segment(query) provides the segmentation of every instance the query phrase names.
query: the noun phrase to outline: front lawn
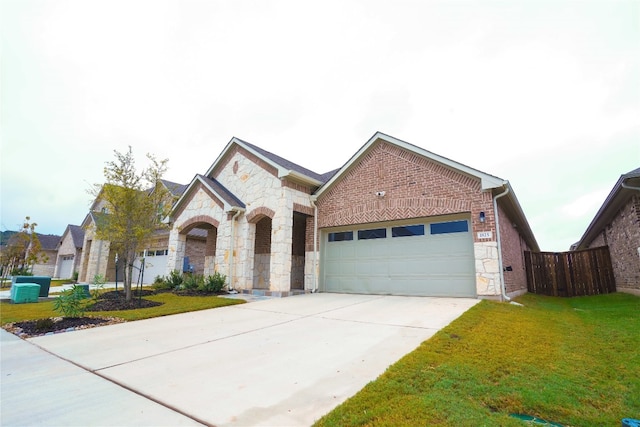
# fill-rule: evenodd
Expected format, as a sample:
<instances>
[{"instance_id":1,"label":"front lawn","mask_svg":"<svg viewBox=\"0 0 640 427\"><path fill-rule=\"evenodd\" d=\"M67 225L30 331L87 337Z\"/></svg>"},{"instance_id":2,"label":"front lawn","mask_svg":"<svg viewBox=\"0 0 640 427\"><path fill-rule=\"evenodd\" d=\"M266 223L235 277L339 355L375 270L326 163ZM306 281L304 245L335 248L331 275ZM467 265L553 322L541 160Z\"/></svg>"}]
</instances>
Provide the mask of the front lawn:
<instances>
[{"instance_id":1,"label":"front lawn","mask_svg":"<svg viewBox=\"0 0 640 427\"><path fill-rule=\"evenodd\" d=\"M101 311L97 312L87 311L84 316L101 317L117 317L130 321L200 310L243 303L246 301L213 296L181 296L168 292L149 296L145 296L144 299L161 302L161 306L140 309L116 311ZM61 314L53 310L53 301L45 301L36 303L14 304L7 300L0 303L0 324L3 325L7 323L61 316Z\"/></svg>"},{"instance_id":2,"label":"front lawn","mask_svg":"<svg viewBox=\"0 0 640 427\"><path fill-rule=\"evenodd\" d=\"M356 426L369 425L392 426L434 425L451 426L521 426L525 424L509 414L526 414L568 426L620 426L622 417L640 418L640 297L617 293L607 295L573 298L556 298L528 294L516 299L525 306L483 301L391 367L375 381L317 422L315 426Z\"/></svg>"}]
</instances>

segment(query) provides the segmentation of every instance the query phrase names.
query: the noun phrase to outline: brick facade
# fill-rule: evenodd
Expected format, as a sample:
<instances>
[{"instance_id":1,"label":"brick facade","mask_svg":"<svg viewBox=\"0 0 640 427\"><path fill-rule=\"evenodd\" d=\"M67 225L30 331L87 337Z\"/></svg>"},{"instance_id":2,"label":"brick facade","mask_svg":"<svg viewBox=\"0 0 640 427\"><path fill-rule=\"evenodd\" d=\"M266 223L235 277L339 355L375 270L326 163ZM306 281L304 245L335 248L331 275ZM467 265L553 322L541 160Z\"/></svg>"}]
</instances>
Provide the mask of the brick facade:
<instances>
[{"instance_id":1,"label":"brick facade","mask_svg":"<svg viewBox=\"0 0 640 427\"><path fill-rule=\"evenodd\" d=\"M318 200L318 227L323 228L354 224L387 221L467 212L471 213L473 231L491 231L494 227L491 192L481 192L479 179L465 175L425 158L409 152L391 144L383 142L377 144L337 183ZM478 221L480 211L485 212L485 223ZM377 196L376 192L385 192L384 198Z\"/></svg>"},{"instance_id":2,"label":"brick facade","mask_svg":"<svg viewBox=\"0 0 640 427\"><path fill-rule=\"evenodd\" d=\"M492 189L504 185L503 181L423 151L382 136L371 140L327 186L316 192L318 183L325 178L239 140L232 140L204 177L198 175L173 210L169 235L161 243L168 248L166 274L175 269L181 270L184 258L188 257L196 272L207 275L217 271L227 276L229 288L241 290L257 289L272 294L284 295L294 290L314 290L318 284L320 261L320 237L314 248L315 220L319 229L351 225L443 216L470 219L477 293L479 297L496 297L501 294ZM508 293L526 289L522 253L526 246L519 233L501 211L504 263L513 270L504 275ZM97 244L103 251L105 242L94 242L91 233L87 233L87 243L95 257ZM85 264L106 264L103 260L86 259ZM197 232L200 238L189 237Z\"/></svg>"},{"instance_id":3,"label":"brick facade","mask_svg":"<svg viewBox=\"0 0 640 427\"><path fill-rule=\"evenodd\" d=\"M524 259L524 252L530 250L522 237L521 237L513 223L502 208L498 207L499 215L500 233L500 237L503 261L503 273L507 295L517 295L527 292L526 269Z\"/></svg>"},{"instance_id":4,"label":"brick facade","mask_svg":"<svg viewBox=\"0 0 640 427\"><path fill-rule=\"evenodd\" d=\"M323 228L368 223L464 213L470 215L473 236L475 241L474 250L476 261L477 295L492 297L500 295L496 237L492 195L490 191L482 191L479 178L469 176L397 146L384 142L378 142L330 189L318 198L318 227ZM492 232L492 239L482 239L476 236L482 231ZM480 221L480 212L484 212L485 222ZM379 192L384 192L384 196L378 196Z\"/></svg>"},{"instance_id":5,"label":"brick facade","mask_svg":"<svg viewBox=\"0 0 640 427\"><path fill-rule=\"evenodd\" d=\"M640 198L636 192L622 208L618 211L613 220L598 235L587 247L591 248L608 245L611 257L616 285L619 288L640 291Z\"/></svg>"}]
</instances>

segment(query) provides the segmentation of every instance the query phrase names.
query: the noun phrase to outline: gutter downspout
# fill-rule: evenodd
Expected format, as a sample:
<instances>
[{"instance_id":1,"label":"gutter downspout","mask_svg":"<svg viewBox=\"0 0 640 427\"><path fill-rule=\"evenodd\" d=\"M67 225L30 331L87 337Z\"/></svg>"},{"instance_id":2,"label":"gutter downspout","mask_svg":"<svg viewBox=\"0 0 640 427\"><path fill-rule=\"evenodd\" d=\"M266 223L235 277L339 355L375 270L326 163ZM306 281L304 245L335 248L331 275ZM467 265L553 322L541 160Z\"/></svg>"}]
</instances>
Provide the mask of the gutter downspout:
<instances>
[{"instance_id":1,"label":"gutter downspout","mask_svg":"<svg viewBox=\"0 0 640 427\"><path fill-rule=\"evenodd\" d=\"M506 195L509 193L508 181L505 181L506 188L504 192L499 194L493 198L493 204L495 220L498 256L499 266L501 295L504 301L512 301L506 294L506 288L504 280L503 260L502 253L499 222L499 216L497 203L497 199Z\"/></svg>"},{"instance_id":2,"label":"gutter downspout","mask_svg":"<svg viewBox=\"0 0 640 427\"><path fill-rule=\"evenodd\" d=\"M242 211L238 209L234 215L231 220L232 221L231 226L231 235L229 251L229 282L228 284L229 292L234 293L238 293L233 288L233 284L234 272L233 268L234 264L234 252L235 230L235 226L236 220Z\"/></svg>"},{"instance_id":3,"label":"gutter downspout","mask_svg":"<svg viewBox=\"0 0 640 427\"><path fill-rule=\"evenodd\" d=\"M635 190L640 191L640 187L636 187L628 185L623 181L622 180L621 185L622 187L626 189Z\"/></svg>"},{"instance_id":4,"label":"gutter downspout","mask_svg":"<svg viewBox=\"0 0 640 427\"><path fill-rule=\"evenodd\" d=\"M315 205L316 200L317 200L315 196L311 196L310 199L311 203L314 208L314 220L313 251L313 269L312 274L313 286L312 293L316 293L318 285L317 276L317 242L318 222L317 224L318 210L316 203Z\"/></svg>"}]
</instances>

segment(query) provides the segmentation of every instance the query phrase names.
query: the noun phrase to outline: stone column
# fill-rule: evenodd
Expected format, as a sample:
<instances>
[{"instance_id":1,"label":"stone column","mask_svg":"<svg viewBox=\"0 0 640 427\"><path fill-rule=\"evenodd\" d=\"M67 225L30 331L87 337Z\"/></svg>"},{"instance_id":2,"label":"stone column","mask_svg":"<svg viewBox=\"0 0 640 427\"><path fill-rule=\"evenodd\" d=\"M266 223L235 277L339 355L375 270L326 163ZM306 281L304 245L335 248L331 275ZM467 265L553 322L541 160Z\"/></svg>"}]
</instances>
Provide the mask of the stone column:
<instances>
[{"instance_id":1,"label":"stone column","mask_svg":"<svg viewBox=\"0 0 640 427\"><path fill-rule=\"evenodd\" d=\"M168 249L167 264L165 275L168 276L174 269L182 273L183 263L183 259L185 255L186 243L186 235L181 235L176 227L175 227L170 230Z\"/></svg>"},{"instance_id":2,"label":"stone column","mask_svg":"<svg viewBox=\"0 0 640 427\"><path fill-rule=\"evenodd\" d=\"M290 195L286 188L282 187L282 193L283 193L278 205L278 208L272 221L271 258L270 281L270 290L280 292L286 292L290 291L291 285L292 249L293 215L292 203L290 199Z\"/></svg>"},{"instance_id":3,"label":"stone column","mask_svg":"<svg viewBox=\"0 0 640 427\"><path fill-rule=\"evenodd\" d=\"M495 241L488 241L486 242L474 242L474 249L476 276L476 290L478 296L490 296L492 297L501 295L500 282L500 277L497 242Z\"/></svg>"}]
</instances>

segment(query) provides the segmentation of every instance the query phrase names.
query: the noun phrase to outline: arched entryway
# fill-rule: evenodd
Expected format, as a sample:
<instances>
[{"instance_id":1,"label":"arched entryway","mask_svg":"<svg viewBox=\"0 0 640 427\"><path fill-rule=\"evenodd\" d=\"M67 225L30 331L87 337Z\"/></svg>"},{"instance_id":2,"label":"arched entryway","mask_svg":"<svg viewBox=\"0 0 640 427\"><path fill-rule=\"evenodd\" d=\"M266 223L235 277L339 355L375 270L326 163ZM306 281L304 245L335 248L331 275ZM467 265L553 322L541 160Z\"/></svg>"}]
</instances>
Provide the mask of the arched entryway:
<instances>
[{"instance_id":1,"label":"arched entryway","mask_svg":"<svg viewBox=\"0 0 640 427\"><path fill-rule=\"evenodd\" d=\"M270 281L271 257L271 246L272 220L269 216L262 216L255 224L254 256L253 279L253 289L269 289Z\"/></svg>"},{"instance_id":2,"label":"arched entryway","mask_svg":"<svg viewBox=\"0 0 640 427\"><path fill-rule=\"evenodd\" d=\"M197 216L185 222L180 229L180 238L185 240L181 266L183 272L191 272L195 274L210 275L215 272L215 262L219 222L214 218L207 216Z\"/></svg>"}]
</instances>

